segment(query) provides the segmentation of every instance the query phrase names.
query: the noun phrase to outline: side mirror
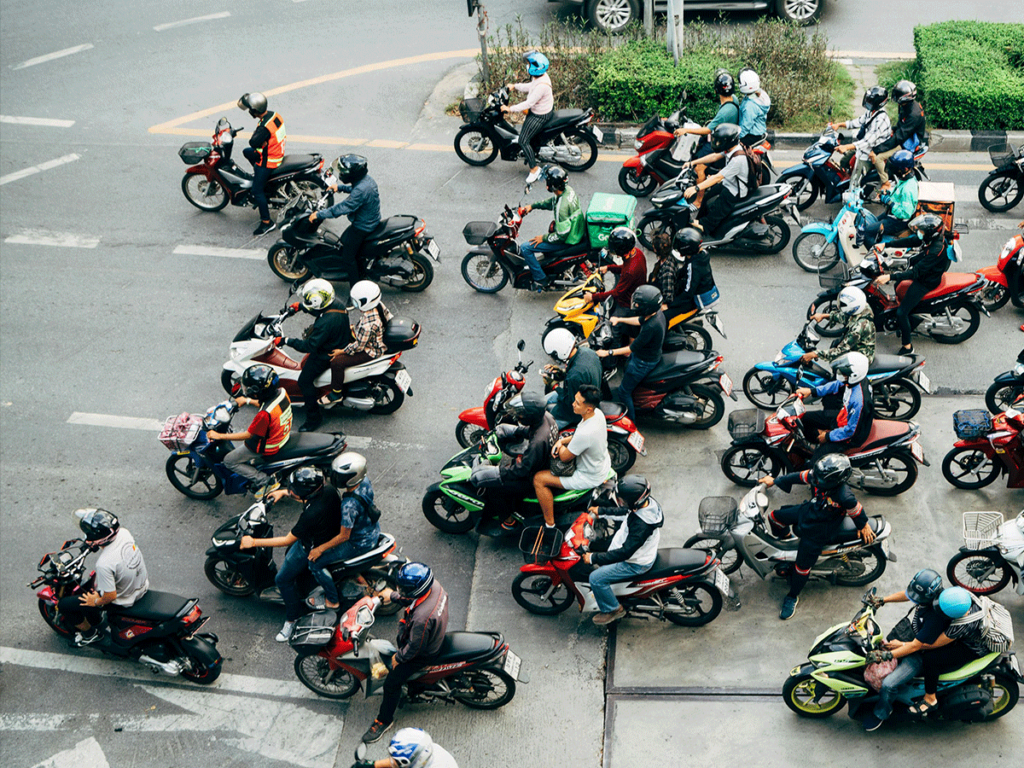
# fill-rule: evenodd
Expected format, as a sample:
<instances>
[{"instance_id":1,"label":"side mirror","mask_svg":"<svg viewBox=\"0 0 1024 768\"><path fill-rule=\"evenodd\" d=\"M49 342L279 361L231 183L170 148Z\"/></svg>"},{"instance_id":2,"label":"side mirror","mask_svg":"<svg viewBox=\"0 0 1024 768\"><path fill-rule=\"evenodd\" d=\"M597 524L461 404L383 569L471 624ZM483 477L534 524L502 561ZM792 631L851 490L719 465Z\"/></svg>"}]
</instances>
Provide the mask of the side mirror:
<instances>
[{"instance_id":1,"label":"side mirror","mask_svg":"<svg viewBox=\"0 0 1024 768\"><path fill-rule=\"evenodd\" d=\"M517 346L517 350L521 352L525 349L525 340L522 339L518 341Z\"/></svg>"},{"instance_id":2,"label":"side mirror","mask_svg":"<svg viewBox=\"0 0 1024 768\"><path fill-rule=\"evenodd\" d=\"M365 742L360 742L356 748L354 754L355 760L360 761L364 759L366 755L367 751L367 746Z\"/></svg>"}]
</instances>

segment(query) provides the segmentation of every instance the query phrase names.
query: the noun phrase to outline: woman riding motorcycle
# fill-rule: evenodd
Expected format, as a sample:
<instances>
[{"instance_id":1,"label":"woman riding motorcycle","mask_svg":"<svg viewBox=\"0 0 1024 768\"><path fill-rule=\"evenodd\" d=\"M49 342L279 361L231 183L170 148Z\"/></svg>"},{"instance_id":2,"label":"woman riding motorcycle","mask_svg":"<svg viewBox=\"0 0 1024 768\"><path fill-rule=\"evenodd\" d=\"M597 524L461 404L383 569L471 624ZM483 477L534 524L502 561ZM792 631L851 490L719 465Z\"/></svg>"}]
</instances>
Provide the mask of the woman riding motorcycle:
<instances>
[{"instance_id":1,"label":"woman riding motorcycle","mask_svg":"<svg viewBox=\"0 0 1024 768\"><path fill-rule=\"evenodd\" d=\"M900 149L892 157L889 164L898 181L896 187L890 192L883 191L879 198L887 207L887 213L880 218L881 232L890 236L900 234L907 230L909 220L915 215L919 199L918 180L914 173L915 161L912 153L906 150ZM891 182L886 184L885 189L890 186Z\"/></svg>"}]
</instances>

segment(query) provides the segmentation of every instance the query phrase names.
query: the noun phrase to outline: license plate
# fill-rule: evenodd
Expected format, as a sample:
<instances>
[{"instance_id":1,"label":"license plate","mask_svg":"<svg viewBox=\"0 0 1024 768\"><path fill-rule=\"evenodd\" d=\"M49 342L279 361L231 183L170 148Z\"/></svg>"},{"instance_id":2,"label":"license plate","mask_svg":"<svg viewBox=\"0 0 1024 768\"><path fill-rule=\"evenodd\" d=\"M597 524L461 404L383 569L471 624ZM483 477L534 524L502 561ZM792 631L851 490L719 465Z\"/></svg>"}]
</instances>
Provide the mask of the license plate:
<instances>
[{"instance_id":1,"label":"license plate","mask_svg":"<svg viewBox=\"0 0 1024 768\"><path fill-rule=\"evenodd\" d=\"M924 452L923 448L919 443L915 441L910 444L911 453L916 460L923 464L924 460Z\"/></svg>"},{"instance_id":2,"label":"license plate","mask_svg":"<svg viewBox=\"0 0 1024 768\"><path fill-rule=\"evenodd\" d=\"M402 369L395 373L395 381L404 395L406 393L411 385L411 376L406 370Z\"/></svg>"},{"instance_id":3,"label":"license plate","mask_svg":"<svg viewBox=\"0 0 1024 768\"><path fill-rule=\"evenodd\" d=\"M917 382L922 388L926 393L931 394L930 379L921 371L917 371L915 377Z\"/></svg>"},{"instance_id":4,"label":"license plate","mask_svg":"<svg viewBox=\"0 0 1024 768\"><path fill-rule=\"evenodd\" d=\"M727 396L731 396L733 389L733 383L731 379L727 374L723 373L719 379L719 383L722 389Z\"/></svg>"},{"instance_id":5,"label":"license plate","mask_svg":"<svg viewBox=\"0 0 1024 768\"><path fill-rule=\"evenodd\" d=\"M426 251L430 257L434 259L435 261L439 261L440 250L439 247L434 240L430 240L426 245Z\"/></svg>"},{"instance_id":6,"label":"license plate","mask_svg":"<svg viewBox=\"0 0 1024 768\"><path fill-rule=\"evenodd\" d=\"M514 679L518 678L522 662L521 657L508 650L504 664L504 671Z\"/></svg>"},{"instance_id":7,"label":"license plate","mask_svg":"<svg viewBox=\"0 0 1024 768\"><path fill-rule=\"evenodd\" d=\"M716 568L714 574L714 586L717 587L724 597L728 597L731 589L731 584L727 575L722 572L719 568Z\"/></svg>"},{"instance_id":8,"label":"license plate","mask_svg":"<svg viewBox=\"0 0 1024 768\"><path fill-rule=\"evenodd\" d=\"M645 442L644 436L638 432L632 432L627 439L627 443L635 449L638 453L643 451Z\"/></svg>"},{"instance_id":9,"label":"license plate","mask_svg":"<svg viewBox=\"0 0 1024 768\"><path fill-rule=\"evenodd\" d=\"M596 140L599 144L603 143L604 134L602 130L595 125L591 125L591 130Z\"/></svg>"},{"instance_id":10,"label":"license plate","mask_svg":"<svg viewBox=\"0 0 1024 768\"><path fill-rule=\"evenodd\" d=\"M881 541L881 547L882 551L888 559L889 553L889 540L886 538Z\"/></svg>"}]
</instances>

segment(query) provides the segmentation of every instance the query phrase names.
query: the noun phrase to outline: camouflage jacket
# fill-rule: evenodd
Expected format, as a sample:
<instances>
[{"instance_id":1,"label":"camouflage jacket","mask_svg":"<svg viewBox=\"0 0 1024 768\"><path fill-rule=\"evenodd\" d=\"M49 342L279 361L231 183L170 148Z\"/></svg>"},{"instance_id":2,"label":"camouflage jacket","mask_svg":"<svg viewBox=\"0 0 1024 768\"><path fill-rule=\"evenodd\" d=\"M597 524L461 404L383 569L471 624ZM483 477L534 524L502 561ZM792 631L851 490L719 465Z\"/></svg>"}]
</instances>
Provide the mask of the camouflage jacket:
<instances>
[{"instance_id":1,"label":"camouflage jacket","mask_svg":"<svg viewBox=\"0 0 1024 768\"><path fill-rule=\"evenodd\" d=\"M863 311L853 316L848 316L838 311L831 313L829 323L833 325L840 324L845 326L843 336L833 348L819 351L818 358L826 362L831 362L840 356L848 352L855 351L864 354L871 363L874 359L875 354L876 332L873 317L873 313L870 307L866 307Z\"/></svg>"}]
</instances>

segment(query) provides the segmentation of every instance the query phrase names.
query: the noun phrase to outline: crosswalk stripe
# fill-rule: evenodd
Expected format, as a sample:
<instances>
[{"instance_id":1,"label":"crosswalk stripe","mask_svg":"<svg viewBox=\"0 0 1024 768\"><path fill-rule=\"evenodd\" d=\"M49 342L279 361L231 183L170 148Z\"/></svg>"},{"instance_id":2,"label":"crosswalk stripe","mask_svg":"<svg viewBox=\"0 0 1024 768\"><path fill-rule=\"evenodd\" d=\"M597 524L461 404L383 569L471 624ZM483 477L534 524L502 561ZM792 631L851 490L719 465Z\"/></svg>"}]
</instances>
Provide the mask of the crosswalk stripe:
<instances>
[{"instance_id":1,"label":"crosswalk stripe","mask_svg":"<svg viewBox=\"0 0 1024 768\"><path fill-rule=\"evenodd\" d=\"M10 236L5 239L3 243L14 244L35 245L92 249L96 248L100 242L99 238L90 237L68 233L60 233L28 230L19 234Z\"/></svg>"},{"instance_id":2,"label":"crosswalk stripe","mask_svg":"<svg viewBox=\"0 0 1024 768\"><path fill-rule=\"evenodd\" d=\"M18 70L33 66L94 48L92 44L83 44L30 59L13 67L13 69Z\"/></svg>"},{"instance_id":3,"label":"crosswalk stripe","mask_svg":"<svg viewBox=\"0 0 1024 768\"><path fill-rule=\"evenodd\" d=\"M4 185L11 182L69 163L76 161L80 159L80 155L73 153L40 164L16 171L0 177L0 185Z\"/></svg>"},{"instance_id":4,"label":"crosswalk stripe","mask_svg":"<svg viewBox=\"0 0 1024 768\"><path fill-rule=\"evenodd\" d=\"M0 123L28 125L36 126L69 128L75 124L74 120L29 117L19 116L0 115Z\"/></svg>"},{"instance_id":5,"label":"crosswalk stripe","mask_svg":"<svg viewBox=\"0 0 1024 768\"><path fill-rule=\"evenodd\" d=\"M173 253L177 255L208 256L231 258L256 259L261 260L266 258L266 252L262 250L229 248L199 245L180 245L175 247Z\"/></svg>"}]
</instances>

